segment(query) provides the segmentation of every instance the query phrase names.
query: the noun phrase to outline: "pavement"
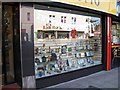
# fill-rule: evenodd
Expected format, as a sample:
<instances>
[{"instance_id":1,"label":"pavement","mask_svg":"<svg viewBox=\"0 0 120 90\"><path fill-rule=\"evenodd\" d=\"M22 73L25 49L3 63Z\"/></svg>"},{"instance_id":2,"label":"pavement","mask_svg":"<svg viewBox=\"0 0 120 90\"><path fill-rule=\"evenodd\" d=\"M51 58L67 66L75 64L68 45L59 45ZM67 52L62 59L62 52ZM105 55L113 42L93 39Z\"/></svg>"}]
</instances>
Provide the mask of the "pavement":
<instances>
[{"instance_id":1,"label":"pavement","mask_svg":"<svg viewBox=\"0 0 120 90\"><path fill-rule=\"evenodd\" d=\"M120 78L117 77L120 77L120 67L117 67L109 71L104 71L104 70L90 75L83 77L79 78L66 82L55 85L48 87L44 88L44 90L50 90L48 89L53 90L59 89L64 90L70 89L71 90L71 89L76 90L82 90L80 89L85 90L85 89L96 90L104 90L102 89L106 90L110 90L108 89L113 90L120 90L120 83L117 82L120 81Z\"/></svg>"}]
</instances>

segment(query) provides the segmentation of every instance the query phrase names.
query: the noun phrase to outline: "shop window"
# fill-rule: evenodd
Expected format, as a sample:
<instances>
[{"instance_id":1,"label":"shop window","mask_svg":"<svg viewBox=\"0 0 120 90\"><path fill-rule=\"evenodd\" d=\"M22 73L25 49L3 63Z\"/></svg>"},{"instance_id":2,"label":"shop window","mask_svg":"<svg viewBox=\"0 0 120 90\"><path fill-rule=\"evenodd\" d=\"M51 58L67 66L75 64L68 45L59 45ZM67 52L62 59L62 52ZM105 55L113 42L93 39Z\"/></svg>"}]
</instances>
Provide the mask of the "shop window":
<instances>
[{"instance_id":1,"label":"shop window","mask_svg":"<svg viewBox=\"0 0 120 90\"><path fill-rule=\"evenodd\" d=\"M93 66L101 64L102 52L101 53L102 47L102 38L101 22L101 18L97 16L87 16L83 15L59 12L54 11L42 10L35 9L34 11L35 17L34 26L35 24L34 35L34 50L35 54L34 56L35 66L35 70L36 78L41 78L58 74L66 73L71 71Z\"/></svg>"},{"instance_id":2,"label":"shop window","mask_svg":"<svg viewBox=\"0 0 120 90\"><path fill-rule=\"evenodd\" d=\"M112 29L112 42L113 46L115 44L120 44L120 23L116 22L113 22Z\"/></svg>"}]
</instances>

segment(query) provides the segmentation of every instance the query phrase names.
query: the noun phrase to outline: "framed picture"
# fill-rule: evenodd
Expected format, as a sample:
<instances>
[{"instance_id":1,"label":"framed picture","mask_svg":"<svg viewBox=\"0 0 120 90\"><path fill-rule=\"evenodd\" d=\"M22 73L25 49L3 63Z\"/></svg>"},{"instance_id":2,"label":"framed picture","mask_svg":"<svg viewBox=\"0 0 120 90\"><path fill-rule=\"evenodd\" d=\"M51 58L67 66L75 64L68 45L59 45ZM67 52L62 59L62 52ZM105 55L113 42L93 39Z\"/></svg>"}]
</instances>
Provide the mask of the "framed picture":
<instances>
[{"instance_id":1,"label":"framed picture","mask_svg":"<svg viewBox=\"0 0 120 90\"><path fill-rule=\"evenodd\" d=\"M85 52L87 57L91 56L90 53L91 52Z\"/></svg>"},{"instance_id":2,"label":"framed picture","mask_svg":"<svg viewBox=\"0 0 120 90\"><path fill-rule=\"evenodd\" d=\"M87 63L94 64L94 62L92 58L90 57L88 58L87 59Z\"/></svg>"},{"instance_id":3,"label":"framed picture","mask_svg":"<svg viewBox=\"0 0 120 90\"><path fill-rule=\"evenodd\" d=\"M79 65L84 65L85 63L85 59L79 59L78 62Z\"/></svg>"},{"instance_id":4,"label":"framed picture","mask_svg":"<svg viewBox=\"0 0 120 90\"><path fill-rule=\"evenodd\" d=\"M63 45L62 47L61 45L61 52L62 54L66 54L67 50L67 45Z\"/></svg>"},{"instance_id":5,"label":"framed picture","mask_svg":"<svg viewBox=\"0 0 120 90\"><path fill-rule=\"evenodd\" d=\"M68 52L72 52L72 47L68 47Z\"/></svg>"},{"instance_id":6,"label":"framed picture","mask_svg":"<svg viewBox=\"0 0 120 90\"><path fill-rule=\"evenodd\" d=\"M117 25L117 29L120 29L120 23L118 24Z\"/></svg>"},{"instance_id":7,"label":"framed picture","mask_svg":"<svg viewBox=\"0 0 120 90\"><path fill-rule=\"evenodd\" d=\"M85 53L83 52L79 54L81 54L81 57L85 57Z\"/></svg>"}]
</instances>

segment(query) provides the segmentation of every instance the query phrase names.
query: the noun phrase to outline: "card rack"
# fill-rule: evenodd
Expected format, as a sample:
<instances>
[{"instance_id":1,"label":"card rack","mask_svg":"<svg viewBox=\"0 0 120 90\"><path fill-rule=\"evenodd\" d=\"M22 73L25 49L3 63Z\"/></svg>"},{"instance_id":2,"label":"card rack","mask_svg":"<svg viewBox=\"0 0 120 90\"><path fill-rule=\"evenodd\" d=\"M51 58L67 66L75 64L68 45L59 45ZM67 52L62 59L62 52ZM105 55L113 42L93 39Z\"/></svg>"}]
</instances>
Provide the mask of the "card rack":
<instances>
[{"instance_id":1,"label":"card rack","mask_svg":"<svg viewBox=\"0 0 120 90\"><path fill-rule=\"evenodd\" d=\"M52 40L46 40L40 41L36 43L35 44L35 49L34 47L35 55L35 66L36 78L39 78L49 76L66 72L82 68L89 66L94 64L94 42L92 40L88 39L82 40L78 39L74 40L64 40L54 39Z\"/></svg>"}]
</instances>

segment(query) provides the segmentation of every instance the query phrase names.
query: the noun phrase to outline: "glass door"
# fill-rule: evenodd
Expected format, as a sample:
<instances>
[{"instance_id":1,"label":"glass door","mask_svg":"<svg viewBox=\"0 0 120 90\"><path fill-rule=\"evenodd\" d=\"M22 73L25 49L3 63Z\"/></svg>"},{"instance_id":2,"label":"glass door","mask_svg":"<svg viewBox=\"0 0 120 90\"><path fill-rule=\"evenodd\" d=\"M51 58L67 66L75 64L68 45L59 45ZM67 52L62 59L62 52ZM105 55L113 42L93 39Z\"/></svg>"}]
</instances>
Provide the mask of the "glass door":
<instances>
[{"instance_id":1,"label":"glass door","mask_svg":"<svg viewBox=\"0 0 120 90\"><path fill-rule=\"evenodd\" d=\"M14 82L15 78L14 73L14 60L13 45L13 6L11 5L3 5L3 18L2 16L3 20L1 21L3 21L2 36L2 52L3 50L2 57L3 55L2 62L2 80L3 84L2 82L3 85L6 84Z\"/></svg>"}]
</instances>

